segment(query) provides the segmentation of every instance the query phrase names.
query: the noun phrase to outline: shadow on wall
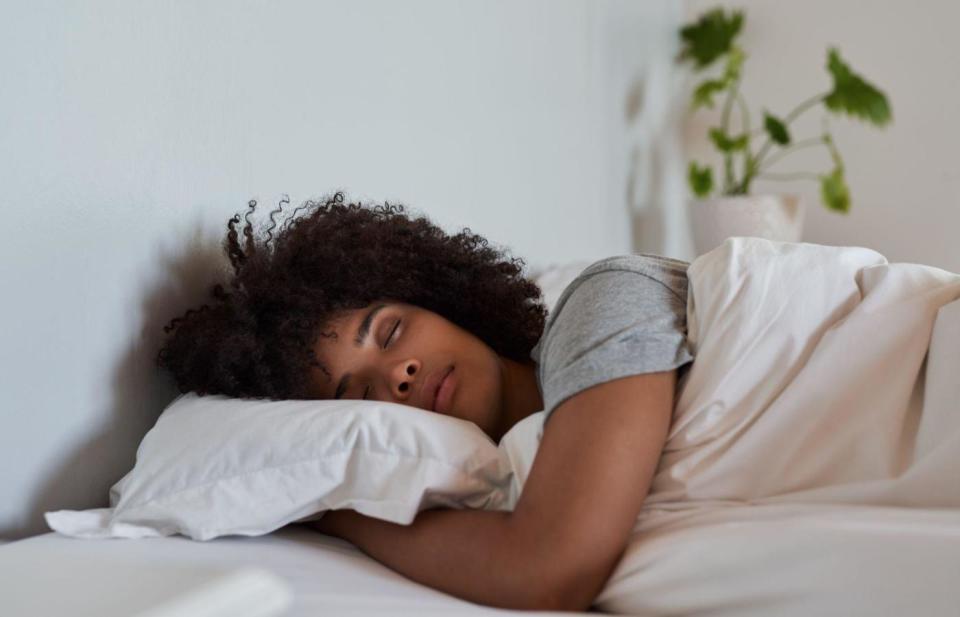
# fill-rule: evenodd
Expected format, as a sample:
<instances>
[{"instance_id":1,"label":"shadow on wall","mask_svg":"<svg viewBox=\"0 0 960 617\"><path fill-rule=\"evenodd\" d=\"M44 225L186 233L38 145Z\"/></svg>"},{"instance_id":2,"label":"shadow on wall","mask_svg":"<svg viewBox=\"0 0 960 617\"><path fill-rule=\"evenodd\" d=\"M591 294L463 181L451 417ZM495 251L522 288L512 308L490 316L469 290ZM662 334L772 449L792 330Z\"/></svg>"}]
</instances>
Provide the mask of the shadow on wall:
<instances>
[{"instance_id":1,"label":"shadow on wall","mask_svg":"<svg viewBox=\"0 0 960 617\"><path fill-rule=\"evenodd\" d=\"M172 250L159 247L150 274L161 279L148 287L140 307L142 315L139 337L128 346L113 368L111 407L109 414L98 414L109 419L90 440L64 455L59 466L50 471L45 481L39 486L29 507L27 524L0 530L0 536L13 540L50 531L43 517L43 512L62 509L84 509L108 507L108 489L133 467L139 443L156 421L162 411L178 394L172 379L156 366L155 357L164 340L163 327L173 318L206 302L213 283L226 277L230 267L220 245L221 238L205 234L199 220L190 231L177 237L190 237Z\"/></svg>"}]
</instances>

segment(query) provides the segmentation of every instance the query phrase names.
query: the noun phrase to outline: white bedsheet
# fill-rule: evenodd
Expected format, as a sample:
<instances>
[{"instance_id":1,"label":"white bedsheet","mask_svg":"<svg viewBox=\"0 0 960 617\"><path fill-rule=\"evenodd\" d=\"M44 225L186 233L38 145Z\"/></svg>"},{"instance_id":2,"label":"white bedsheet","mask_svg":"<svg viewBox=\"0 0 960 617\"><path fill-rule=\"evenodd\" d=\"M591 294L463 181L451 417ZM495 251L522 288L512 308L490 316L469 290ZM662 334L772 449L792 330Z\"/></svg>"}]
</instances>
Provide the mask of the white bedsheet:
<instances>
[{"instance_id":1,"label":"white bedsheet","mask_svg":"<svg viewBox=\"0 0 960 617\"><path fill-rule=\"evenodd\" d=\"M200 543L181 536L125 540L82 540L49 533L0 546L0 615L7 617L85 617L101 617L95 607L103 606L104 598L80 587L64 573L81 572L92 564L109 572L132 568L157 577L155 590L167 590L178 585L189 587L183 577L213 571L253 567L266 570L288 583L293 592L293 603L282 617L418 615L571 615L567 613L516 611L490 608L467 602L414 582L376 562L348 543L313 531L294 524L263 537L224 537ZM10 612L10 607L54 607L54 612Z\"/></svg>"},{"instance_id":2,"label":"white bedsheet","mask_svg":"<svg viewBox=\"0 0 960 617\"><path fill-rule=\"evenodd\" d=\"M777 243L738 237L696 260L690 267L689 337L697 357L684 383L658 471L626 553L597 603L606 610L649 615L960 615L960 300L960 275L918 264L890 264L881 254L862 248Z\"/></svg>"},{"instance_id":3,"label":"white bedsheet","mask_svg":"<svg viewBox=\"0 0 960 617\"><path fill-rule=\"evenodd\" d=\"M605 611L636 615L707 615L714 617L906 616L954 616L960 614L960 510L804 504L780 504L715 507L667 513L648 511L636 528L622 560L595 604Z\"/></svg>"}]
</instances>

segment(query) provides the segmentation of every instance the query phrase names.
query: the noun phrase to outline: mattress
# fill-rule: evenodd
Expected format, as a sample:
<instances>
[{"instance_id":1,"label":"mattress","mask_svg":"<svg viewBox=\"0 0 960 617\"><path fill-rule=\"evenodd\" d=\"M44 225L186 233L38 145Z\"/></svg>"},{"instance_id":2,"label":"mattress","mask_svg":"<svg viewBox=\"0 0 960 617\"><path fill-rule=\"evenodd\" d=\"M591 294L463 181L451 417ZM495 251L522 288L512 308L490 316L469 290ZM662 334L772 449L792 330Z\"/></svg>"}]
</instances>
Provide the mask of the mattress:
<instances>
[{"instance_id":1,"label":"mattress","mask_svg":"<svg viewBox=\"0 0 960 617\"><path fill-rule=\"evenodd\" d=\"M625 554L594 604L605 612L647 616L790 617L867 615L881 617L960 615L960 509L934 509L824 504L788 504L748 505L719 502L708 507L646 510L632 535Z\"/></svg>"},{"instance_id":2,"label":"mattress","mask_svg":"<svg viewBox=\"0 0 960 617\"><path fill-rule=\"evenodd\" d=\"M199 543L181 536L128 540L79 540L51 532L0 546L0 614L10 617L25 615L110 617L114 615L147 615L154 617L225 615L232 617L277 615L284 617L395 615L571 615L567 613L516 611L491 608L467 602L410 580L370 558L345 541L321 534L301 525L291 525L266 536L252 537L230 536Z\"/></svg>"}]
</instances>

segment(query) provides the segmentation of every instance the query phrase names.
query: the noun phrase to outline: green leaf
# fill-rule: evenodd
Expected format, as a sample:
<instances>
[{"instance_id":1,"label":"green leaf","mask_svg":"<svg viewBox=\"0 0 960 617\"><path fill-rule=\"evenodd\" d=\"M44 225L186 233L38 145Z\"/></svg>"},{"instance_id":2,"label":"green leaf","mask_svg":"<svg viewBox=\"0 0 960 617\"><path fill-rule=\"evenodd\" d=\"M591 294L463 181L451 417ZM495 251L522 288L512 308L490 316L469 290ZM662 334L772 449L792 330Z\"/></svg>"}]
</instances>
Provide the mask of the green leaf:
<instances>
[{"instance_id":1,"label":"green leaf","mask_svg":"<svg viewBox=\"0 0 960 617\"><path fill-rule=\"evenodd\" d=\"M749 137L747 132L735 137L728 136L721 128L714 127L709 130L709 135L715 146L723 152L733 152L742 150L747 147Z\"/></svg>"},{"instance_id":2,"label":"green leaf","mask_svg":"<svg viewBox=\"0 0 960 617\"><path fill-rule=\"evenodd\" d=\"M728 84L740 78L741 68L746 57L745 53L738 46L734 45L731 48L724 71L723 78Z\"/></svg>"},{"instance_id":3,"label":"green leaf","mask_svg":"<svg viewBox=\"0 0 960 617\"><path fill-rule=\"evenodd\" d=\"M697 70L707 67L716 59L730 51L733 40L742 28L744 18L743 11L732 11L728 17L723 9L718 7L700 16L697 22L687 25L680 30L680 34L683 44L678 60L682 61L692 57Z\"/></svg>"},{"instance_id":4,"label":"green leaf","mask_svg":"<svg viewBox=\"0 0 960 617\"><path fill-rule=\"evenodd\" d=\"M829 48L827 68L832 75L834 82L833 89L824 100L825 105L834 112L844 112L881 127L891 120L891 111L885 95L881 91L854 72L840 57L837 48Z\"/></svg>"},{"instance_id":5,"label":"green leaf","mask_svg":"<svg viewBox=\"0 0 960 617\"><path fill-rule=\"evenodd\" d=\"M844 178L843 167L837 166L830 174L820 176L821 184L821 195L824 202L829 209L840 212L845 213L849 212L851 201L849 191Z\"/></svg>"},{"instance_id":6,"label":"green leaf","mask_svg":"<svg viewBox=\"0 0 960 617\"><path fill-rule=\"evenodd\" d=\"M764 114L764 126L771 139L776 143L782 145L786 145L790 143L790 137L786 126L782 121L765 111Z\"/></svg>"},{"instance_id":7,"label":"green leaf","mask_svg":"<svg viewBox=\"0 0 960 617\"><path fill-rule=\"evenodd\" d=\"M719 79L707 79L698 86L693 94L692 109L696 110L699 106L714 108L713 95L731 86L740 76L740 72L745 56L744 52L734 45L730 50L724 73Z\"/></svg>"},{"instance_id":8,"label":"green leaf","mask_svg":"<svg viewBox=\"0 0 960 617\"><path fill-rule=\"evenodd\" d=\"M706 166L700 169L695 162L691 161L689 165L688 178L691 188L696 196L701 198L707 196L712 189L713 183L711 167Z\"/></svg>"},{"instance_id":9,"label":"green leaf","mask_svg":"<svg viewBox=\"0 0 960 617\"><path fill-rule=\"evenodd\" d=\"M712 96L716 93L726 89L727 83L723 80L706 80L699 85L695 90L693 94L692 109L696 109L701 106L713 108L714 104Z\"/></svg>"}]
</instances>

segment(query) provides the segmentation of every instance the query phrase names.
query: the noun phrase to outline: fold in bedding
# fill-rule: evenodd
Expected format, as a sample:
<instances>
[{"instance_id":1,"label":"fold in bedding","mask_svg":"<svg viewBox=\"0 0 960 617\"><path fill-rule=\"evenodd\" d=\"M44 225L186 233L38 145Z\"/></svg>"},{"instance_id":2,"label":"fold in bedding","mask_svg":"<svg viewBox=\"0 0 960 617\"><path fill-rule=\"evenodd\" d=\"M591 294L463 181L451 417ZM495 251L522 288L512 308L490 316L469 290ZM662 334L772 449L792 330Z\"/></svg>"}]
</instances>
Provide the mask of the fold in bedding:
<instances>
[{"instance_id":1,"label":"fold in bedding","mask_svg":"<svg viewBox=\"0 0 960 617\"><path fill-rule=\"evenodd\" d=\"M861 248L778 243L752 238L734 238L690 264L689 335L697 357L683 383L661 463L624 557L597 602L601 609L640 615L850 615L955 614L960 601L960 353L960 275L918 264L891 264L877 252Z\"/></svg>"}]
</instances>

